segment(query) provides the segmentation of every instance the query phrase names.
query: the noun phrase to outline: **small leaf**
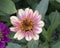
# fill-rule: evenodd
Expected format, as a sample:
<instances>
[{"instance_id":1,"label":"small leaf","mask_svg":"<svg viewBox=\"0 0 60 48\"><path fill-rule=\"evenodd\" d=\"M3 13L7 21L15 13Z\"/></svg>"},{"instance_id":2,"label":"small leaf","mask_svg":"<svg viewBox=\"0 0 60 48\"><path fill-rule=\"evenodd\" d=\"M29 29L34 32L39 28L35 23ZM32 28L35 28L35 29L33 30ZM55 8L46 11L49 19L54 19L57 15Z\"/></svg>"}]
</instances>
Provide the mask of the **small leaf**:
<instances>
[{"instance_id":1,"label":"small leaf","mask_svg":"<svg viewBox=\"0 0 60 48\"><path fill-rule=\"evenodd\" d=\"M21 45L14 43L10 43L12 42L8 43L8 47L7 45L6 48L21 48Z\"/></svg>"},{"instance_id":2,"label":"small leaf","mask_svg":"<svg viewBox=\"0 0 60 48\"><path fill-rule=\"evenodd\" d=\"M32 41L28 42L27 46L28 44L28 48L38 48L38 41L30 40Z\"/></svg>"},{"instance_id":3,"label":"small leaf","mask_svg":"<svg viewBox=\"0 0 60 48\"><path fill-rule=\"evenodd\" d=\"M37 5L36 10L37 10L41 13L39 14L42 14L43 17L42 17L44 20L44 17L48 8L49 0L41 0L39 4Z\"/></svg>"},{"instance_id":4,"label":"small leaf","mask_svg":"<svg viewBox=\"0 0 60 48\"><path fill-rule=\"evenodd\" d=\"M7 14L12 14L17 12L14 4L12 1L13 0L0 0L0 14L1 12ZM3 14L2 13L2 15L3 15Z\"/></svg>"}]
</instances>

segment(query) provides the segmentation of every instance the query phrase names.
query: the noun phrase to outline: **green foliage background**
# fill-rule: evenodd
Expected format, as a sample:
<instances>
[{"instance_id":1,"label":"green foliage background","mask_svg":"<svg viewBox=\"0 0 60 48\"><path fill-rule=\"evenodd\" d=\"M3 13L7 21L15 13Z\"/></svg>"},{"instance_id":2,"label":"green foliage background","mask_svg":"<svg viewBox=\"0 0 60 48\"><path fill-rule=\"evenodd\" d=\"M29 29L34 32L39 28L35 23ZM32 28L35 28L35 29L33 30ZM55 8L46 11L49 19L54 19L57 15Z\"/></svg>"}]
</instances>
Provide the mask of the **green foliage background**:
<instances>
[{"instance_id":1,"label":"green foliage background","mask_svg":"<svg viewBox=\"0 0 60 48\"><path fill-rule=\"evenodd\" d=\"M11 27L12 26L10 22L10 17L13 15L17 15L17 10L21 8L24 9L28 7L33 9L34 10L39 10L40 14L42 14L42 20L44 20L45 24L45 25L41 34L40 33L40 37L39 40L36 41L32 40L28 42L24 39L23 39L20 41L13 39L13 37L15 33L11 32L8 36L9 36L11 40L10 43L9 42L6 46L6 48L60 48L60 0L0 0L0 21L4 22L5 23L7 27Z\"/></svg>"}]
</instances>

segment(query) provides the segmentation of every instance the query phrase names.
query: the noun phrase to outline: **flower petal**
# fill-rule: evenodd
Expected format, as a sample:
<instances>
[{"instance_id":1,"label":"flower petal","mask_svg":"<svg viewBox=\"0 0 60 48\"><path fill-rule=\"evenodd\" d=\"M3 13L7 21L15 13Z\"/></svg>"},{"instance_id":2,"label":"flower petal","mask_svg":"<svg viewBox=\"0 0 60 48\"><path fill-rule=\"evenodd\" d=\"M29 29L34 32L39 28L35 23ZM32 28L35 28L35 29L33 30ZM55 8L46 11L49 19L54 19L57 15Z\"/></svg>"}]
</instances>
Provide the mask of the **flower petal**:
<instances>
[{"instance_id":1,"label":"flower petal","mask_svg":"<svg viewBox=\"0 0 60 48\"><path fill-rule=\"evenodd\" d=\"M0 31L3 32L1 31L5 30L6 26L4 23L0 22Z\"/></svg>"},{"instance_id":2,"label":"flower petal","mask_svg":"<svg viewBox=\"0 0 60 48\"><path fill-rule=\"evenodd\" d=\"M38 17L39 16L39 12L36 10L33 15L34 17Z\"/></svg>"},{"instance_id":3,"label":"flower petal","mask_svg":"<svg viewBox=\"0 0 60 48\"><path fill-rule=\"evenodd\" d=\"M15 16L11 16L10 18L11 22L13 25L14 26L18 26L19 24L19 19Z\"/></svg>"},{"instance_id":4,"label":"flower petal","mask_svg":"<svg viewBox=\"0 0 60 48\"><path fill-rule=\"evenodd\" d=\"M44 22L43 21L39 21L41 22L37 23L37 27L38 26L42 28L44 26Z\"/></svg>"},{"instance_id":5,"label":"flower petal","mask_svg":"<svg viewBox=\"0 0 60 48\"><path fill-rule=\"evenodd\" d=\"M10 38L9 38L5 36L4 39L4 40L6 43L10 42Z\"/></svg>"},{"instance_id":6,"label":"flower petal","mask_svg":"<svg viewBox=\"0 0 60 48\"><path fill-rule=\"evenodd\" d=\"M26 32L25 35L25 39L28 41L32 40L32 33L30 32Z\"/></svg>"},{"instance_id":7,"label":"flower petal","mask_svg":"<svg viewBox=\"0 0 60 48\"><path fill-rule=\"evenodd\" d=\"M26 13L27 18L31 18L30 19L33 17L33 13L32 9L29 9Z\"/></svg>"},{"instance_id":8,"label":"flower petal","mask_svg":"<svg viewBox=\"0 0 60 48\"><path fill-rule=\"evenodd\" d=\"M14 27L10 27L10 30L14 32L17 32L19 29L20 28Z\"/></svg>"},{"instance_id":9,"label":"flower petal","mask_svg":"<svg viewBox=\"0 0 60 48\"><path fill-rule=\"evenodd\" d=\"M15 27L10 27L10 30L14 32L15 32Z\"/></svg>"},{"instance_id":10,"label":"flower petal","mask_svg":"<svg viewBox=\"0 0 60 48\"><path fill-rule=\"evenodd\" d=\"M18 38L18 40L20 40L24 38L24 33L20 32Z\"/></svg>"},{"instance_id":11,"label":"flower petal","mask_svg":"<svg viewBox=\"0 0 60 48\"><path fill-rule=\"evenodd\" d=\"M18 16L19 20L21 20L25 18L25 13L23 9L19 9L18 12Z\"/></svg>"},{"instance_id":12,"label":"flower petal","mask_svg":"<svg viewBox=\"0 0 60 48\"><path fill-rule=\"evenodd\" d=\"M36 15L33 19L33 20L35 24L38 23L41 19L41 15L37 16Z\"/></svg>"},{"instance_id":13,"label":"flower petal","mask_svg":"<svg viewBox=\"0 0 60 48\"><path fill-rule=\"evenodd\" d=\"M15 39L19 37L19 33L17 32L14 36Z\"/></svg>"},{"instance_id":14,"label":"flower petal","mask_svg":"<svg viewBox=\"0 0 60 48\"><path fill-rule=\"evenodd\" d=\"M28 13L30 9L28 8L25 9L26 18L28 15Z\"/></svg>"},{"instance_id":15,"label":"flower petal","mask_svg":"<svg viewBox=\"0 0 60 48\"><path fill-rule=\"evenodd\" d=\"M24 38L24 34L22 32L18 31L14 36L15 39L18 38L16 39L20 40Z\"/></svg>"},{"instance_id":16,"label":"flower petal","mask_svg":"<svg viewBox=\"0 0 60 48\"><path fill-rule=\"evenodd\" d=\"M33 30L35 33L40 34L42 32L42 28L37 29L39 28L37 28Z\"/></svg>"},{"instance_id":17,"label":"flower petal","mask_svg":"<svg viewBox=\"0 0 60 48\"><path fill-rule=\"evenodd\" d=\"M7 28L3 31L2 32L3 36L9 34L10 33L10 29L8 28Z\"/></svg>"},{"instance_id":18,"label":"flower petal","mask_svg":"<svg viewBox=\"0 0 60 48\"><path fill-rule=\"evenodd\" d=\"M5 42L4 41L0 41L0 48L5 48Z\"/></svg>"},{"instance_id":19,"label":"flower petal","mask_svg":"<svg viewBox=\"0 0 60 48\"><path fill-rule=\"evenodd\" d=\"M34 34L33 38L34 40L38 40L39 39L39 35L38 34Z\"/></svg>"}]
</instances>

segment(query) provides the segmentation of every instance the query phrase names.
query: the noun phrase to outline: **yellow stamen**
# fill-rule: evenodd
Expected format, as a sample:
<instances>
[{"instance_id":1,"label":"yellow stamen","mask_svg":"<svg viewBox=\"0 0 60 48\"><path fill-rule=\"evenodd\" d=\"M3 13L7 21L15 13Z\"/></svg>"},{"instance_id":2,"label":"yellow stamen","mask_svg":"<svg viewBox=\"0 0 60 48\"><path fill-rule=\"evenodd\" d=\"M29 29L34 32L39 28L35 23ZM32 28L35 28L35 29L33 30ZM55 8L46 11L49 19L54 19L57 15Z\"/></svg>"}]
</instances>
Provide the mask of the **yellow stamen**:
<instances>
[{"instance_id":1,"label":"yellow stamen","mask_svg":"<svg viewBox=\"0 0 60 48\"><path fill-rule=\"evenodd\" d=\"M20 27L22 31L31 31L32 30L34 25L33 21L32 21L29 19L25 19L20 22Z\"/></svg>"}]
</instances>

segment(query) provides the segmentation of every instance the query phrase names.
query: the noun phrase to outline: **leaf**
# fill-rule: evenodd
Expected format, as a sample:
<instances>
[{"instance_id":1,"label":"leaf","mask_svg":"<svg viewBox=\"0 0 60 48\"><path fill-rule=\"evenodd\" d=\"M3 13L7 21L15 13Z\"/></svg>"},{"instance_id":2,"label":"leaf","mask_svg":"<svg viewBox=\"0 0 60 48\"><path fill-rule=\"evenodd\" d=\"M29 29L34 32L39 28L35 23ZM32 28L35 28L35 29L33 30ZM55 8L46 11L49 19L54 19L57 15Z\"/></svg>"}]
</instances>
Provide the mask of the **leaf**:
<instances>
[{"instance_id":1,"label":"leaf","mask_svg":"<svg viewBox=\"0 0 60 48\"><path fill-rule=\"evenodd\" d=\"M60 3L60 0L56 0L56 1Z\"/></svg>"},{"instance_id":2,"label":"leaf","mask_svg":"<svg viewBox=\"0 0 60 48\"><path fill-rule=\"evenodd\" d=\"M7 45L6 48L21 48L21 45L14 43L10 43L12 42L8 43L8 47Z\"/></svg>"},{"instance_id":3,"label":"leaf","mask_svg":"<svg viewBox=\"0 0 60 48\"><path fill-rule=\"evenodd\" d=\"M7 14L12 14L17 12L14 4L12 1L13 0L0 0L0 15L1 13L1 12ZM4 14L2 14L2 15L3 15Z\"/></svg>"},{"instance_id":4,"label":"leaf","mask_svg":"<svg viewBox=\"0 0 60 48\"><path fill-rule=\"evenodd\" d=\"M21 0L12 0L16 3L20 1Z\"/></svg>"},{"instance_id":5,"label":"leaf","mask_svg":"<svg viewBox=\"0 0 60 48\"><path fill-rule=\"evenodd\" d=\"M60 23L60 16L59 12L55 11L57 12L54 12L49 15L49 18L51 22L50 28L49 26L48 31L53 32L51 31L55 30Z\"/></svg>"},{"instance_id":6,"label":"leaf","mask_svg":"<svg viewBox=\"0 0 60 48\"><path fill-rule=\"evenodd\" d=\"M45 44L41 44L40 43L39 48L49 48L48 44L43 43Z\"/></svg>"},{"instance_id":7,"label":"leaf","mask_svg":"<svg viewBox=\"0 0 60 48\"><path fill-rule=\"evenodd\" d=\"M57 28L57 31L60 32L60 24Z\"/></svg>"},{"instance_id":8,"label":"leaf","mask_svg":"<svg viewBox=\"0 0 60 48\"><path fill-rule=\"evenodd\" d=\"M60 12L60 3L59 3L55 0L50 0L50 5L51 3L50 7L51 5L50 9L51 7L50 11L54 10L52 11L56 10L59 10Z\"/></svg>"},{"instance_id":9,"label":"leaf","mask_svg":"<svg viewBox=\"0 0 60 48\"><path fill-rule=\"evenodd\" d=\"M51 47L53 48L60 48L60 41L58 42Z\"/></svg>"},{"instance_id":10,"label":"leaf","mask_svg":"<svg viewBox=\"0 0 60 48\"><path fill-rule=\"evenodd\" d=\"M47 32L46 34L47 30L46 32L45 28L43 28L42 34L46 39L47 37Z\"/></svg>"},{"instance_id":11,"label":"leaf","mask_svg":"<svg viewBox=\"0 0 60 48\"><path fill-rule=\"evenodd\" d=\"M48 8L49 0L41 0L39 4L37 5L35 9L39 11L42 16L43 20L44 18L44 17Z\"/></svg>"},{"instance_id":12,"label":"leaf","mask_svg":"<svg viewBox=\"0 0 60 48\"><path fill-rule=\"evenodd\" d=\"M28 45L27 43L28 48L38 48L38 41L30 40L32 41L28 42Z\"/></svg>"},{"instance_id":13,"label":"leaf","mask_svg":"<svg viewBox=\"0 0 60 48\"><path fill-rule=\"evenodd\" d=\"M36 6L40 0L27 0L28 3L34 10Z\"/></svg>"},{"instance_id":14,"label":"leaf","mask_svg":"<svg viewBox=\"0 0 60 48\"><path fill-rule=\"evenodd\" d=\"M10 16L5 14L4 13L3 18L1 14L0 16L0 21L4 22L7 26L11 26L10 20Z\"/></svg>"},{"instance_id":15,"label":"leaf","mask_svg":"<svg viewBox=\"0 0 60 48\"><path fill-rule=\"evenodd\" d=\"M8 35L10 39L15 39L13 38L15 34L16 33L12 32Z\"/></svg>"},{"instance_id":16,"label":"leaf","mask_svg":"<svg viewBox=\"0 0 60 48\"><path fill-rule=\"evenodd\" d=\"M55 11L57 12L52 12L49 16L49 18L51 22L51 24L48 29L46 35L47 33L47 39L50 40L51 38L51 36L53 32L58 26L60 23L60 16L59 12Z\"/></svg>"}]
</instances>

